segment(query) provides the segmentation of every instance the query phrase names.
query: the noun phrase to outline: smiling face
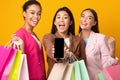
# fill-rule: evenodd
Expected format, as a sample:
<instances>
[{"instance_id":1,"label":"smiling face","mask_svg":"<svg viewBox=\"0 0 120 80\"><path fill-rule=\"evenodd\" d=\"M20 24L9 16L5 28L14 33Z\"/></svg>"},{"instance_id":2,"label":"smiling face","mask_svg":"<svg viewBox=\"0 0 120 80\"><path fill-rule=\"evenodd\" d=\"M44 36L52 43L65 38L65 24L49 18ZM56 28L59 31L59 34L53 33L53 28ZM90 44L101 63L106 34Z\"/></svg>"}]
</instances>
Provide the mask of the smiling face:
<instances>
[{"instance_id":1,"label":"smiling face","mask_svg":"<svg viewBox=\"0 0 120 80\"><path fill-rule=\"evenodd\" d=\"M71 25L70 17L66 11L59 11L56 16L55 19L54 23L56 27L58 32L61 33L67 34L69 26Z\"/></svg>"},{"instance_id":2,"label":"smiling face","mask_svg":"<svg viewBox=\"0 0 120 80\"><path fill-rule=\"evenodd\" d=\"M25 25L29 26L32 30L38 23L40 19L41 13L40 6L38 5L33 4L33 5L28 6L27 10L23 12L23 14L25 21Z\"/></svg>"},{"instance_id":3,"label":"smiling face","mask_svg":"<svg viewBox=\"0 0 120 80\"><path fill-rule=\"evenodd\" d=\"M90 31L93 26L97 24L96 23L94 16L90 10L86 10L82 12L80 20L80 26L82 30L89 30Z\"/></svg>"}]
</instances>

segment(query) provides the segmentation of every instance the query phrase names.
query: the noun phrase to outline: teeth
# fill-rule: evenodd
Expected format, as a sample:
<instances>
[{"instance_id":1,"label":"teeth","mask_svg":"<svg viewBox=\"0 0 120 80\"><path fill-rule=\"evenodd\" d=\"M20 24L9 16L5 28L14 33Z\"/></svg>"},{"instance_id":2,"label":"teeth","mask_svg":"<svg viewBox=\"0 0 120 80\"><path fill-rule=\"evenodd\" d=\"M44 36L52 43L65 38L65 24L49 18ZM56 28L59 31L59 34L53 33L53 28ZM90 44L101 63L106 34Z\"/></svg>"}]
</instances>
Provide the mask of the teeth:
<instances>
[{"instance_id":1,"label":"teeth","mask_svg":"<svg viewBox=\"0 0 120 80\"><path fill-rule=\"evenodd\" d=\"M59 24L59 26L65 26L65 24Z\"/></svg>"},{"instance_id":2,"label":"teeth","mask_svg":"<svg viewBox=\"0 0 120 80\"><path fill-rule=\"evenodd\" d=\"M32 21L36 21L38 20L34 20Z\"/></svg>"},{"instance_id":3,"label":"teeth","mask_svg":"<svg viewBox=\"0 0 120 80\"><path fill-rule=\"evenodd\" d=\"M36 25L37 21L37 20L33 20L33 21Z\"/></svg>"},{"instance_id":4,"label":"teeth","mask_svg":"<svg viewBox=\"0 0 120 80\"><path fill-rule=\"evenodd\" d=\"M66 26L64 25L58 25L61 26Z\"/></svg>"}]
</instances>

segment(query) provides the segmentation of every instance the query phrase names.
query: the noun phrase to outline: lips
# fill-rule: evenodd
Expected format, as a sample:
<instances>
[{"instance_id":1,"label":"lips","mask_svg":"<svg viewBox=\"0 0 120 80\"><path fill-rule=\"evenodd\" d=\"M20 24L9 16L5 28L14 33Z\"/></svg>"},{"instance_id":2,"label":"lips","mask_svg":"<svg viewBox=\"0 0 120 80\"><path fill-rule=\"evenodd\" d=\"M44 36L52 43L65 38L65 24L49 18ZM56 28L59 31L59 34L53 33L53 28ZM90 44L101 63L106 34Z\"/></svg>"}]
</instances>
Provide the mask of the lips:
<instances>
[{"instance_id":1,"label":"lips","mask_svg":"<svg viewBox=\"0 0 120 80\"><path fill-rule=\"evenodd\" d=\"M87 23L81 22L81 26L87 26Z\"/></svg>"},{"instance_id":2,"label":"lips","mask_svg":"<svg viewBox=\"0 0 120 80\"><path fill-rule=\"evenodd\" d=\"M37 24L38 22L38 20L32 20L34 24Z\"/></svg>"},{"instance_id":3,"label":"lips","mask_svg":"<svg viewBox=\"0 0 120 80\"><path fill-rule=\"evenodd\" d=\"M66 28L65 27L65 24L59 24L59 28L62 29Z\"/></svg>"}]
</instances>

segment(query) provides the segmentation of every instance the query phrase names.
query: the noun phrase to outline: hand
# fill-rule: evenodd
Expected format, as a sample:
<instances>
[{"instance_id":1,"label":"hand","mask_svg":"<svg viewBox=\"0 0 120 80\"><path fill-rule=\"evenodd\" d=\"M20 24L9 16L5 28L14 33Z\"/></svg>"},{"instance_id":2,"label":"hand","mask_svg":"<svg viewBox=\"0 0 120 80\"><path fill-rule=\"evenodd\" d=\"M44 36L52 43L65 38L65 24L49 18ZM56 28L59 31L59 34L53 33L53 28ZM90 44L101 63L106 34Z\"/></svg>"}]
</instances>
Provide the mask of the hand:
<instances>
[{"instance_id":1,"label":"hand","mask_svg":"<svg viewBox=\"0 0 120 80\"><path fill-rule=\"evenodd\" d=\"M109 37L108 40L108 44L110 51L110 55L113 57L115 57L115 55L116 43L115 39L113 37Z\"/></svg>"},{"instance_id":2,"label":"hand","mask_svg":"<svg viewBox=\"0 0 120 80\"><path fill-rule=\"evenodd\" d=\"M113 37L109 37L108 40L108 45L111 51L115 51L116 43L115 45L116 42L114 38Z\"/></svg>"},{"instance_id":3,"label":"hand","mask_svg":"<svg viewBox=\"0 0 120 80\"><path fill-rule=\"evenodd\" d=\"M69 49L66 47L64 47L64 54L65 58L66 58L70 57L71 53ZM52 47L52 56L54 56L55 51L54 44Z\"/></svg>"},{"instance_id":4,"label":"hand","mask_svg":"<svg viewBox=\"0 0 120 80\"><path fill-rule=\"evenodd\" d=\"M54 58L55 49L53 44L52 49L52 55Z\"/></svg>"},{"instance_id":5,"label":"hand","mask_svg":"<svg viewBox=\"0 0 120 80\"><path fill-rule=\"evenodd\" d=\"M64 47L64 52L65 58L71 57L70 56L70 50L66 47Z\"/></svg>"},{"instance_id":6,"label":"hand","mask_svg":"<svg viewBox=\"0 0 120 80\"><path fill-rule=\"evenodd\" d=\"M23 51L24 51L24 45L23 40L18 37L14 35L12 37L12 43L14 48L19 49Z\"/></svg>"}]
</instances>

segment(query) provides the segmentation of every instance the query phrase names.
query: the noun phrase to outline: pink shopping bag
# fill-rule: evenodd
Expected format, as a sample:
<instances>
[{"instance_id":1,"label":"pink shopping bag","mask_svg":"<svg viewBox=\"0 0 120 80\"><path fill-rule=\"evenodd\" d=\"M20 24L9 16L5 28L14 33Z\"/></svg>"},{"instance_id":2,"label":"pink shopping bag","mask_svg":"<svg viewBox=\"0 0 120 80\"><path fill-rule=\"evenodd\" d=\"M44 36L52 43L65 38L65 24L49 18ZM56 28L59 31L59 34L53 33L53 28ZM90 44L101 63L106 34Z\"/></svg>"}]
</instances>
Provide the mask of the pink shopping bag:
<instances>
[{"instance_id":1,"label":"pink shopping bag","mask_svg":"<svg viewBox=\"0 0 120 80\"><path fill-rule=\"evenodd\" d=\"M115 66L111 66L104 69L103 71L105 75L107 80L120 80L120 65L113 65Z\"/></svg>"},{"instance_id":2,"label":"pink shopping bag","mask_svg":"<svg viewBox=\"0 0 120 80\"><path fill-rule=\"evenodd\" d=\"M10 69L7 69L10 68L13 65L11 64L13 61L12 60L13 60L16 52L16 49L13 48L12 47L0 46L0 80L2 78L2 80L7 80L7 79L5 79L6 78L8 77L10 71ZM3 79L4 78L4 79Z\"/></svg>"}]
</instances>

